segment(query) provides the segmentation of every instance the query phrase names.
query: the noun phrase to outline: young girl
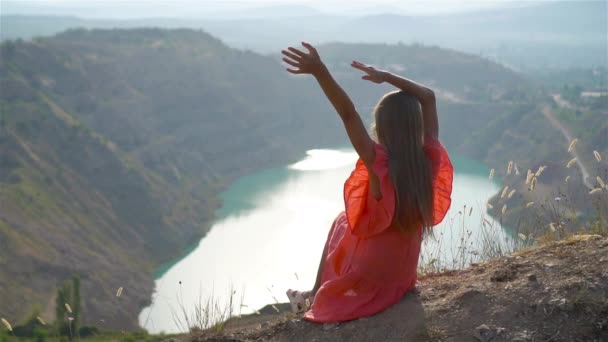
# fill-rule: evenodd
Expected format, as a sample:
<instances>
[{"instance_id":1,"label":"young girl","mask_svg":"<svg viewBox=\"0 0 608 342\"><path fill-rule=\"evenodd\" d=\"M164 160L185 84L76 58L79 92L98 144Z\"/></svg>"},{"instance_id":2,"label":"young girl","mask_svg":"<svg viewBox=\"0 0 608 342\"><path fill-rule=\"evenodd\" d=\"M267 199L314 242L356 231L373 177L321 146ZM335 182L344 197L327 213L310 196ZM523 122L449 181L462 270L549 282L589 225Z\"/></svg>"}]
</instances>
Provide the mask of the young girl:
<instances>
[{"instance_id":1,"label":"young girl","mask_svg":"<svg viewBox=\"0 0 608 342\"><path fill-rule=\"evenodd\" d=\"M386 82L402 90L385 94L374 110L374 141L369 135L351 100L330 74L314 47L302 42L308 53L292 47L282 51L283 61L293 67L286 70L294 74L311 74L317 81L342 120L350 140L360 158L354 170L344 184L345 211L340 213L333 223L326 242L314 287L311 291L303 292L288 290L287 294L294 309L299 311L307 307L306 303L311 303L310 309L304 315L305 319L317 322L335 322L351 320L375 314L398 302L405 293L414 288L417 277L417 268L423 232L442 221L451 203L453 169L447 152L438 140L438 121L434 94L432 90L407 79L353 61L351 66L366 73L362 79L377 83Z\"/></svg>"}]
</instances>

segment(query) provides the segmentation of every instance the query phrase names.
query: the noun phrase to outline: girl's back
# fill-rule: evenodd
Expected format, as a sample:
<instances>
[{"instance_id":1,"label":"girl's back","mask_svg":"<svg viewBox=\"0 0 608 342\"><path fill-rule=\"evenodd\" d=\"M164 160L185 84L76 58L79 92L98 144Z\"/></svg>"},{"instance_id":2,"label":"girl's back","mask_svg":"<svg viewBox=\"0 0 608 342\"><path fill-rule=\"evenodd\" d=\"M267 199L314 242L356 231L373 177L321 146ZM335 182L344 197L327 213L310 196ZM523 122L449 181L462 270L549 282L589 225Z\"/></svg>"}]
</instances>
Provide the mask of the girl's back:
<instances>
[{"instance_id":1,"label":"girl's back","mask_svg":"<svg viewBox=\"0 0 608 342\"><path fill-rule=\"evenodd\" d=\"M296 68L287 70L295 74L310 73L315 77L342 120L350 140L360 157L354 170L344 184L345 211L340 213L333 223L326 242L315 286L308 295L313 299L311 309L305 313L304 318L315 322L332 322L349 320L371 315L396 303L404 294L415 286L417 275L417 266L424 229L428 229L442 220L450 206L453 170L448 154L438 140L438 124L434 94L431 90L412 81L354 62L352 66L367 73L363 79L378 83L388 82L402 90L384 95L374 112L376 141L372 140L351 101L323 64L316 50L308 44L303 43L309 54L293 48L283 51L284 61ZM288 290L290 301L295 302L296 293Z\"/></svg>"}]
</instances>

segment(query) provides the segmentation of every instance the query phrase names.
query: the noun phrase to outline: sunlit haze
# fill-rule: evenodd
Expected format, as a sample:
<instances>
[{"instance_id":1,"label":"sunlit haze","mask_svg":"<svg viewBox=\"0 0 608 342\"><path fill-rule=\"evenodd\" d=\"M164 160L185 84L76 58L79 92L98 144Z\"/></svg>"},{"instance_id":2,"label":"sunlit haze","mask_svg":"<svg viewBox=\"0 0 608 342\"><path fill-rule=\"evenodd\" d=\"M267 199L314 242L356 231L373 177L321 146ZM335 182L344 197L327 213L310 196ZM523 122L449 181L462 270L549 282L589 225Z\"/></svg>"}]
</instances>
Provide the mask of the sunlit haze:
<instances>
[{"instance_id":1,"label":"sunlit haze","mask_svg":"<svg viewBox=\"0 0 608 342\"><path fill-rule=\"evenodd\" d=\"M356 1L338 0L323 1L317 0L312 1L292 0L239 0L231 1L209 0L204 1L184 0L142 0L132 1L106 0L102 1L62 0L22 1L6 0L1 3L2 14L15 14L72 15L84 17L129 18L160 17L180 17L184 18L209 17L219 15L239 17L246 16L255 16L255 13L239 12L243 10L277 8L284 10L286 15L301 16L317 11L324 14L357 15L384 13L389 13L416 15L427 15L457 12L502 7L520 7L548 1L517 1L499 0L481 1L459 0L437 0L425 1L403 0L360 0Z\"/></svg>"}]
</instances>

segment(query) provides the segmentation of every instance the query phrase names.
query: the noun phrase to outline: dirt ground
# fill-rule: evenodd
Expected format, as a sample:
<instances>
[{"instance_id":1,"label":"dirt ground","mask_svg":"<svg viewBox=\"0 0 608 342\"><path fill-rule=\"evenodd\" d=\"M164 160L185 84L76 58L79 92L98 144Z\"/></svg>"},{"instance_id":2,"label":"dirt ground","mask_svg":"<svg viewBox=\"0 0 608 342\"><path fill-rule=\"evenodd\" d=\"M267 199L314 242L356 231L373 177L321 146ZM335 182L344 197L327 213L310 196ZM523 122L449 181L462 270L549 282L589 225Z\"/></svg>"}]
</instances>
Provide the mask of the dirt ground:
<instances>
[{"instance_id":1,"label":"dirt ground","mask_svg":"<svg viewBox=\"0 0 608 342\"><path fill-rule=\"evenodd\" d=\"M338 324L317 324L304 321L298 316L287 312L288 304L268 306L258 314L230 320L221 332L211 331L194 333L172 341L177 342L212 341L232 342L258 341L474 341L608 341L608 238L592 235L580 235L565 241L554 242L462 270L421 277L415 291L409 293L396 305L374 316Z\"/></svg>"}]
</instances>

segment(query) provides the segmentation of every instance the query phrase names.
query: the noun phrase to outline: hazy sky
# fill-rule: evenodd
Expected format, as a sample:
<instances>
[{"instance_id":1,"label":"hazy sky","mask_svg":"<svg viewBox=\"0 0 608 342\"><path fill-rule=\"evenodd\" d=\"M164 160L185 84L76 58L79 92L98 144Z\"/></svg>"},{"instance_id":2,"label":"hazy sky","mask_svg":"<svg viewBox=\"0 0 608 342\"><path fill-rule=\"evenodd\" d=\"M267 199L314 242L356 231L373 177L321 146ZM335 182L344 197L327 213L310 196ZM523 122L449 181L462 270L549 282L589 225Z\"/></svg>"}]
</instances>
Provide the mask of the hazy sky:
<instances>
[{"instance_id":1,"label":"hazy sky","mask_svg":"<svg viewBox=\"0 0 608 342\"><path fill-rule=\"evenodd\" d=\"M227 14L230 12L236 15L247 15L246 10L257 7L301 5L330 13L353 14L360 14L385 12L397 12L401 14L435 14L507 6L524 6L540 2L527 0L405 0L253 0L102 0L0 0L0 13L5 14L33 14L56 15L73 15L91 17L114 17L137 18L154 16L171 17L197 17L212 16L217 13ZM294 10L293 15L299 14Z\"/></svg>"}]
</instances>

